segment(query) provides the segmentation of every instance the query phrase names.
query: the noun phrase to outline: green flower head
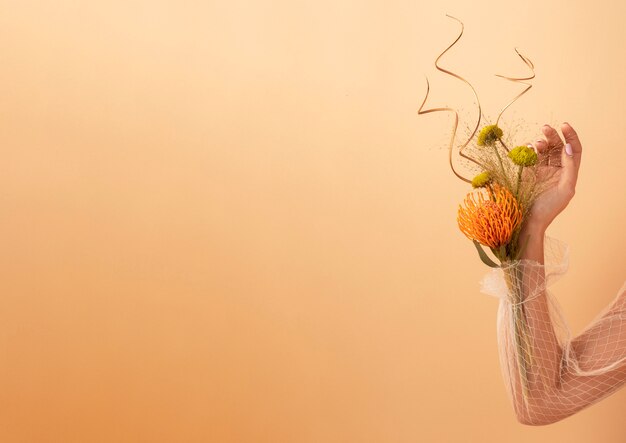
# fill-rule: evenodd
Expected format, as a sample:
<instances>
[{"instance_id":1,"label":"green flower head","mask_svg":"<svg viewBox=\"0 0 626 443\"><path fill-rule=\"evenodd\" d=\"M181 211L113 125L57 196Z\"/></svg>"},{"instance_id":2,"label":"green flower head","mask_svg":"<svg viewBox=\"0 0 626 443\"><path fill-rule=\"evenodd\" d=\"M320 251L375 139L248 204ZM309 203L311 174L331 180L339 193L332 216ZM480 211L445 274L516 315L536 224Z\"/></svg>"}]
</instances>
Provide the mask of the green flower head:
<instances>
[{"instance_id":1,"label":"green flower head","mask_svg":"<svg viewBox=\"0 0 626 443\"><path fill-rule=\"evenodd\" d=\"M478 136L477 143L480 146L493 146L498 139L502 137L503 133L502 129L495 125L488 125L483 127Z\"/></svg>"},{"instance_id":2,"label":"green flower head","mask_svg":"<svg viewBox=\"0 0 626 443\"><path fill-rule=\"evenodd\" d=\"M477 175L472 179L471 184L473 188L480 188L484 187L490 183L491 181L491 177L488 171L486 171Z\"/></svg>"},{"instance_id":3,"label":"green flower head","mask_svg":"<svg viewBox=\"0 0 626 443\"><path fill-rule=\"evenodd\" d=\"M531 148L527 146L517 146L511 150L508 154L509 158L517 165L526 167L535 165L537 161L537 153Z\"/></svg>"}]
</instances>

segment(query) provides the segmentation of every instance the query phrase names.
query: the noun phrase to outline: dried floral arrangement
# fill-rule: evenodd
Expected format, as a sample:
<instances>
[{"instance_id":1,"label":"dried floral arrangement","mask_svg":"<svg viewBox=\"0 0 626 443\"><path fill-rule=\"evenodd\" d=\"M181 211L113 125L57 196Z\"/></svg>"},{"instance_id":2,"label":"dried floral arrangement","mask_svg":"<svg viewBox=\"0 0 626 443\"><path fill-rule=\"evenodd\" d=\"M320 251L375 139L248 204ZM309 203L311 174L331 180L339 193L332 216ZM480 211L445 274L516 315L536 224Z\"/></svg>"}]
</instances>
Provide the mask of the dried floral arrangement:
<instances>
[{"instance_id":1,"label":"dried floral arrangement","mask_svg":"<svg viewBox=\"0 0 626 443\"><path fill-rule=\"evenodd\" d=\"M520 241L520 233L537 198L552 185L559 169L562 146L557 150L538 155L532 144L515 144L499 125L503 113L533 86L527 82L535 77L534 65L528 57L515 50L530 72L526 77L497 76L526 86L521 92L502 108L494 124L480 126L482 113L479 98L473 86L464 78L440 65L439 61L463 36L464 24L458 19L447 14L462 26L458 37L435 59L435 68L467 84L474 94L478 108L478 120L468 139L456 150L455 143L459 120L459 113L451 107L424 109L431 86L426 77L426 94L417 115L435 112L450 112L454 114L454 124L448 150L448 161L453 174L472 188L458 208L457 219L459 230L472 241L482 262L494 269L482 280L482 292L500 298L497 322L501 367L518 419L527 424L548 424L568 416L594 403L615 391L626 383L626 284L610 305L591 322L579 336L573 338L558 302L546 288L564 274L568 266L566 245L546 236L545 265L520 258L527 243ZM456 153L469 167L472 175L463 174L454 164L453 157Z\"/></svg>"},{"instance_id":2,"label":"dried floral arrangement","mask_svg":"<svg viewBox=\"0 0 626 443\"><path fill-rule=\"evenodd\" d=\"M538 163L538 155L531 145L509 146L503 131L498 124L503 114L511 105L532 88L531 84L526 82L535 77L533 62L514 48L518 55L531 71L531 76L517 78L497 74L498 77L524 84L526 88L510 101L498 114L495 124L486 125L479 131L482 115L480 101L476 90L466 79L440 66L439 61L459 40L463 34L464 23L454 17L447 15L460 23L462 28L456 40L437 57L435 64L437 69L462 81L470 87L475 96L478 107L478 120L472 134L458 149L459 156L473 163L478 172L473 178L464 177L454 165L453 158L454 147L459 121L458 112L450 107L423 110L430 92L428 77L426 95L418 111L419 115L434 112L446 111L454 113L455 120L449 147L449 164L454 174L460 179L470 184L476 190L468 194L464 206L459 206L458 223L462 232L473 241L483 262L492 267L498 266L484 251L481 246L488 247L500 263L517 259L523 247L517 240L522 223L536 197L550 178L549 171L541 168L542 164Z\"/></svg>"}]
</instances>

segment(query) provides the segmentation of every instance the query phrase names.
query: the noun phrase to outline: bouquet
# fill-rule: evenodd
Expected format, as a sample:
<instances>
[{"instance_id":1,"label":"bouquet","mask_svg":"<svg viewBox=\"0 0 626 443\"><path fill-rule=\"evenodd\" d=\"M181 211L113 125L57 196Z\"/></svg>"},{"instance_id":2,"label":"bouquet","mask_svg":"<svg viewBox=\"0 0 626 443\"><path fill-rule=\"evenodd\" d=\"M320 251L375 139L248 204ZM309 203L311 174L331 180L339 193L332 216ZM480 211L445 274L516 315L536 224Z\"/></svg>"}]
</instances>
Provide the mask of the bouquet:
<instances>
[{"instance_id":1,"label":"bouquet","mask_svg":"<svg viewBox=\"0 0 626 443\"><path fill-rule=\"evenodd\" d=\"M527 86L502 109L494 123L481 126L482 115L479 98L473 86L461 76L439 66L439 60L462 36L464 27L462 21L447 15L461 24L461 31L457 39L438 56L435 63L437 69L466 83L474 93L478 107L478 122L468 138L457 150L454 146L459 119L457 110L447 107L424 109L430 87L426 77L426 95L417 114L445 111L454 113L455 119L447 157L453 174L473 187L458 208L457 219L459 228L473 243L482 262L493 269L483 280L482 291L499 297L501 302L498 314L498 337L501 365L518 417L526 424L548 424L568 416L612 393L626 382L626 284L622 287L617 297L579 336L573 339L558 303L545 289L567 270L567 245L546 237L544 264L521 258L529 237L520 235L536 199L554 184L553 178L558 177L560 149L539 156L531 145L519 144L498 125L503 113L533 86L527 82L535 77L533 62L514 48L531 73L524 77L497 76ZM457 164L460 160L467 165L463 173ZM460 158L453 161L455 151Z\"/></svg>"},{"instance_id":2,"label":"bouquet","mask_svg":"<svg viewBox=\"0 0 626 443\"><path fill-rule=\"evenodd\" d=\"M548 182L550 177L538 162L538 155L531 145L514 145L498 124L505 110L533 86L524 82L534 78L534 64L516 49L517 53L532 72L530 76L518 78L497 75L508 80L523 83L528 86L523 91L501 110L494 124L485 125L478 131L482 115L478 96L472 85L463 78L439 66L438 61L461 37L463 29L458 37L437 59L435 65L438 69L461 80L469 85L477 100L479 111L478 121L471 135L459 150L460 156L470 163L476 175L470 178L462 175L454 165L452 158L453 145L458 125L458 113L450 108L438 108L422 110L428 97L429 86L427 78L427 94L417 114L439 111L450 111L455 113L455 125L449 149L449 161L453 172L457 177L471 185L473 189L459 206L457 219L459 228L474 244L482 262L491 267L502 269L510 299L518 369L524 398L527 398L527 365L532 364L533 359L525 317L523 299L523 280L519 267L515 266L525 246L519 240L519 235L534 200ZM490 257L485 248L489 250L494 258Z\"/></svg>"}]
</instances>

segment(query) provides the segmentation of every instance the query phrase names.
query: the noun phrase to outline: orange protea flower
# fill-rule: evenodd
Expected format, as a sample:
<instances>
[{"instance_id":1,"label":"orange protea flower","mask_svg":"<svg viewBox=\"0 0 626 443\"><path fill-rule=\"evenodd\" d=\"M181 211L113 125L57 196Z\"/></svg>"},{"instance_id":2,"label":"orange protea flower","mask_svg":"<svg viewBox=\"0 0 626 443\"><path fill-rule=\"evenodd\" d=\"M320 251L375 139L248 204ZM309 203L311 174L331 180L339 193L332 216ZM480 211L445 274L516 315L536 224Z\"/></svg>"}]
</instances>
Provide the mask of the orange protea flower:
<instances>
[{"instance_id":1,"label":"orange protea flower","mask_svg":"<svg viewBox=\"0 0 626 443\"><path fill-rule=\"evenodd\" d=\"M512 193L504 187L494 184L488 193L483 189L469 193L464 200L465 206L459 205L457 221L460 229L468 238L495 249L507 244L510 240L514 230L519 226L522 220L522 210Z\"/></svg>"}]
</instances>

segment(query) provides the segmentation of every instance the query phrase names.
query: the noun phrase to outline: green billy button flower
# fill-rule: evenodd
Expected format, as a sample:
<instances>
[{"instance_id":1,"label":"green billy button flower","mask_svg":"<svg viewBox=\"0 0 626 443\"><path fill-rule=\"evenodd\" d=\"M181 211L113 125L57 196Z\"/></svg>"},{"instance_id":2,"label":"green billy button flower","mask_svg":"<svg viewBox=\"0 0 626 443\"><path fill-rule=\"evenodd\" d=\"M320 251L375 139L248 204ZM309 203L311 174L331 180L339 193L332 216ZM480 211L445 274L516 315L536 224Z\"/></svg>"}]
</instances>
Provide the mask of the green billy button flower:
<instances>
[{"instance_id":1,"label":"green billy button flower","mask_svg":"<svg viewBox=\"0 0 626 443\"><path fill-rule=\"evenodd\" d=\"M471 184L473 188L480 188L484 187L490 183L491 181L491 177L488 171L486 171L477 175L472 179Z\"/></svg>"},{"instance_id":2,"label":"green billy button flower","mask_svg":"<svg viewBox=\"0 0 626 443\"><path fill-rule=\"evenodd\" d=\"M493 146L498 139L502 137L503 133L502 129L495 125L487 125L481 130L478 136L477 143L480 146Z\"/></svg>"},{"instance_id":3,"label":"green billy button flower","mask_svg":"<svg viewBox=\"0 0 626 443\"><path fill-rule=\"evenodd\" d=\"M536 164L537 160L537 153L531 148L527 146L517 146L511 150L508 154L509 158L517 165L524 167L532 166Z\"/></svg>"}]
</instances>

